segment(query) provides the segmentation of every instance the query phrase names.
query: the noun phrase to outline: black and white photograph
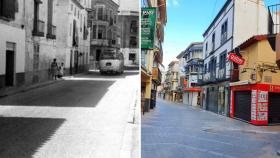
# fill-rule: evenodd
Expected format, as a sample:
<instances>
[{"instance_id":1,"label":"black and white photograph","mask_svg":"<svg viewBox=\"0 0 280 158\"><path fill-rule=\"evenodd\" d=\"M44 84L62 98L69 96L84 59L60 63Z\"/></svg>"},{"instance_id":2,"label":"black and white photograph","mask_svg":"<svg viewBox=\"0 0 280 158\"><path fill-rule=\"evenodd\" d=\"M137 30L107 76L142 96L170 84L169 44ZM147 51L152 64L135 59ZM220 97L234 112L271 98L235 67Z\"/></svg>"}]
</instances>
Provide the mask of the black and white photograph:
<instances>
[{"instance_id":1,"label":"black and white photograph","mask_svg":"<svg viewBox=\"0 0 280 158\"><path fill-rule=\"evenodd\" d=\"M0 0L0 158L138 158L140 150L139 128L140 116L140 101L139 50L139 0Z\"/></svg>"}]
</instances>

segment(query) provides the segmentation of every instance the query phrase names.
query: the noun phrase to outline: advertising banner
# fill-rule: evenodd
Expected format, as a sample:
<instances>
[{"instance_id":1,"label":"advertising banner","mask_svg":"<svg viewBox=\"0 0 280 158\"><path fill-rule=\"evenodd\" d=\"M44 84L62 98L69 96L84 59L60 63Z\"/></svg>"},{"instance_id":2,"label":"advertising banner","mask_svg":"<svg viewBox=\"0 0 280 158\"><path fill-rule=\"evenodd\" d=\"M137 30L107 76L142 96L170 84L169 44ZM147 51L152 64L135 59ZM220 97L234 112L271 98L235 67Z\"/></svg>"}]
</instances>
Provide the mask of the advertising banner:
<instances>
[{"instance_id":1,"label":"advertising banner","mask_svg":"<svg viewBox=\"0 0 280 158\"><path fill-rule=\"evenodd\" d=\"M153 49L154 47L155 36L156 24L156 19L157 17L156 12L156 8L141 8L141 49Z\"/></svg>"}]
</instances>

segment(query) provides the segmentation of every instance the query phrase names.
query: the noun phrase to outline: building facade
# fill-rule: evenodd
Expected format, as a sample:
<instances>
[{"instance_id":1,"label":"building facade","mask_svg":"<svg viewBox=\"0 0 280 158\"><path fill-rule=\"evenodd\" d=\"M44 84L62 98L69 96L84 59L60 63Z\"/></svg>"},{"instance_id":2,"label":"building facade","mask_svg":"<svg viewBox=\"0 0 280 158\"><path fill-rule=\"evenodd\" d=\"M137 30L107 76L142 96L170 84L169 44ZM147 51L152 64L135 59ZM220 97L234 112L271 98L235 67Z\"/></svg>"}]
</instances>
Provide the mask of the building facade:
<instances>
[{"instance_id":1,"label":"building facade","mask_svg":"<svg viewBox=\"0 0 280 158\"><path fill-rule=\"evenodd\" d=\"M91 26L90 47L91 47L90 52L90 63L92 68L98 68L99 60L100 56L104 51L109 50L115 50L119 51L120 47L120 37L118 23L118 12L119 6L115 1L111 0L92 0L92 6L91 8L92 10L89 15L89 21L90 21L89 25Z\"/></svg>"},{"instance_id":2,"label":"building facade","mask_svg":"<svg viewBox=\"0 0 280 158\"><path fill-rule=\"evenodd\" d=\"M179 79L179 61L173 61L168 65L168 69L166 74L165 85L165 96L166 100L174 102L180 102L180 93L178 93Z\"/></svg>"},{"instance_id":3,"label":"building facade","mask_svg":"<svg viewBox=\"0 0 280 158\"><path fill-rule=\"evenodd\" d=\"M129 69L139 69L139 8L134 6L140 6L138 5L139 1L124 0L120 0L120 11L118 15L118 21L120 29L120 38L121 42L120 51L123 53L124 57L124 65Z\"/></svg>"},{"instance_id":4,"label":"building facade","mask_svg":"<svg viewBox=\"0 0 280 158\"><path fill-rule=\"evenodd\" d=\"M141 91L143 95L142 100L143 104L142 110L146 112L155 107L156 106L157 88L161 83L161 77L162 75L160 71L159 66L162 62L163 56L162 44L164 40L164 28L166 24L167 20L166 7L166 0L142 0L141 3L141 7L144 8L152 7L156 8L156 16L157 14L156 23L156 28L154 33L155 37L153 47L153 49L142 49L141 47Z\"/></svg>"},{"instance_id":5,"label":"building facade","mask_svg":"<svg viewBox=\"0 0 280 158\"><path fill-rule=\"evenodd\" d=\"M178 78L178 89L177 87L178 100L179 102L183 102L183 92L184 88L185 74L184 66L185 64L185 58L183 57L185 53L183 50L176 58L177 58L179 63Z\"/></svg>"},{"instance_id":6,"label":"building facade","mask_svg":"<svg viewBox=\"0 0 280 158\"><path fill-rule=\"evenodd\" d=\"M87 71L89 67L90 41L90 29L88 26L88 14L90 10L91 6L91 1L89 0L81 1L83 0L59 0L56 5L57 7L57 16L55 16L57 23L57 52L61 53L61 55L58 55L58 59L65 58L60 60L64 62L67 73L74 74L82 72Z\"/></svg>"},{"instance_id":7,"label":"building facade","mask_svg":"<svg viewBox=\"0 0 280 158\"><path fill-rule=\"evenodd\" d=\"M262 0L227 0L226 2L213 21L206 30L203 35L204 39L203 45L204 73L200 77L199 83L203 88L203 108L224 115L229 116L230 94L230 87L229 87L232 64L227 59L227 53L253 35L258 34L266 34L268 29L267 24L267 10Z\"/></svg>"},{"instance_id":8,"label":"building facade","mask_svg":"<svg viewBox=\"0 0 280 158\"><path fill-rule=\"evenodd\" d=\"M235 67L236 75L232 76L231 88L231 97L230 116L236 118L244 120L256 125L265 125L269 124L280 123L280 108L279 104L280 98L280 74L279 70L275 61L276 57L276 53L270 46L267 35L257 35L250 38L237 47L240 48L240 52L236 53L239 57L244 59L245 61L243 65L236 65Z\"/></svg>"},{"instance_id":9,"label":"building facade","mask_svg":"<svg viewBox=\"0 0 280 158\"><path fill-rule=\"evenodd\" d=\"M28 0L24 1L13 0L9 1L1 1L1 7L9 9L1 11L1 17L3 17L3 29L1 29L1 34L3 34L1 40L5 41L1 48L8 49L1 51L3 55L2 61L0 63L4 64L2 74L7 74L4 78L5 82L3 82L1 77L1 86L15 86L28 85L46 81L51 79L50 67L52 60L56 58L59 66L63 62L66 69L66 74L72 74L88 70L87 69L89 50L89 40L88 35L90 31L87 26L87 14L88 12L86 8L90 8L90 1L86 0L82 1L78 0L48 0L44 1L38 0ZM4 30L8 29L8 33Z\"/></svg>"},{"instance_id":10,"label":"building facade","mask_svg":"<svg viewBox=\"0 0 280 158\"><path fill-rule=\"evenodd\" d=\"M200 106L201 104L201 89L198 85L198 74L201 74L203 69L203 43L201 42L193 42L195 43L191 43L185 51L184 55L185 63L184 67L185 71L186 86L184 88L183 99L183 103L188 105L195 106Z\"/></svg>"},{"instance_id":11,"label":"building facade","mask_svg":"<svg viewBox=\"0 0 280 158\"><path fill-rule=\"evenodd\" d=\"M25 31L24 2L16 0L2 0L0 3L0 8L2 9L0 13L0 54L0 89L16 86L22 86L25 82L25 38L26 36Z\"/></svg>"}]
</instances>

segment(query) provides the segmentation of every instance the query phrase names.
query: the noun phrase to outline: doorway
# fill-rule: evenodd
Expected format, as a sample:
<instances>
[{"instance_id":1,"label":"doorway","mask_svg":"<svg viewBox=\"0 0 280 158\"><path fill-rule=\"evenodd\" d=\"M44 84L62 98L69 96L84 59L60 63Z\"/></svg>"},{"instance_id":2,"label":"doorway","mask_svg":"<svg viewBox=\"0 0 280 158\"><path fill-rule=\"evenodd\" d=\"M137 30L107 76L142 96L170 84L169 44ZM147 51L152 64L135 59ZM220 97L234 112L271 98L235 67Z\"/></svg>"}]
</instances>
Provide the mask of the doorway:
<instances>
[{"instance_id":1,"label":"doorway","mask_svg":"<svg viewBox=\"0 0 280 158\"><path fill-rule=\"evenodd\" d=\"M14 51L8 50L6 52L6 66L5 81L5 86L13 86L14 84Z\"/></svg>"}]
</instances>

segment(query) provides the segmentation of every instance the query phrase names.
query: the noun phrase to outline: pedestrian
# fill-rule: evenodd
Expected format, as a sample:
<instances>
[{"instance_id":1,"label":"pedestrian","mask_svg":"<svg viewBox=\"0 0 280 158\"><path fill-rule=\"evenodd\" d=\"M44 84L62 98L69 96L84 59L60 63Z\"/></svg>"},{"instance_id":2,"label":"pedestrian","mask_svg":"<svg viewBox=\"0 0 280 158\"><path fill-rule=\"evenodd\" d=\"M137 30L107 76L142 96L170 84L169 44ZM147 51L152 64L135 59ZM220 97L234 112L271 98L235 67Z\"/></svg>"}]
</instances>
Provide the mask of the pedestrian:
<instances>
[{"instance_id":1,"label":"pedestrian","mask_svg":"<svg viewBox=\"0 0 280 158\"><path fill-rule=\"evenodd\" d=\"M64 69L64 63L62 62L59 68L58 74L58 78L62 78L64 75L64 71L65 67Z\"/></svg>"},{"instance_id":2,"label":"pedestrian","mask_svg":"<svg viewBox=\"0 0 280 158\"><path fill-rule=\"evenodd\" d=\"M56 61L56 58L54 58L52 63L51 64L51 71L52 79L56 79L55 80L57 79L58 71L58 65Z\"/></svg>"}]
</instances>

